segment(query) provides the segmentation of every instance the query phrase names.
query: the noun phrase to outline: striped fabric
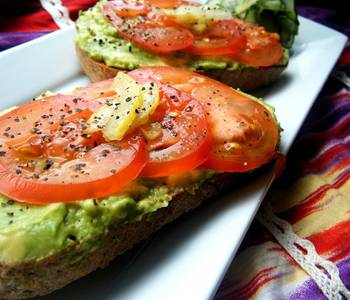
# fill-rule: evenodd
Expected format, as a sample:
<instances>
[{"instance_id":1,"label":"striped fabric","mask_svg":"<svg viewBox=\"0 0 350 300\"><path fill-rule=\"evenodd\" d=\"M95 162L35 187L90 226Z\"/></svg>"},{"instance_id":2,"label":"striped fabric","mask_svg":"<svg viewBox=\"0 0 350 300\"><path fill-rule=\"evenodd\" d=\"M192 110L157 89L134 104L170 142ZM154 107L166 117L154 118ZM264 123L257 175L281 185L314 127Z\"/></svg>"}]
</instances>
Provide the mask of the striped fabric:
<instances>
[{"instance_id":1,"label":"striped fabric","mask_svg":"<svg viewBox=\"0 0 350 300\"><path fill-rule=\"evenodd\" d=\"M29 41L58 29L58 27L53 20L48 12L44 9L42 7L39 0L0 0L0 51L20 44ZM96 0L81 0L77 1L73 0L62 0L62 4L68 8L70 13L70 17L74 20L76 19L80 10L84 10L96 3Z\"/></svg>"},{"instance_id":2,"label":"striped fabric","mask_svg":"<svg viewBox=\"0 0 350 300\"><path fill-rule=\"evenodd\" d=\"M288 156L286 172L274 185L267 197L276 215L290 223L295 233L313 243L319 255L335 263L340 271L340 276L346 286L350 289L350 180L350 43L341 57L337 66L324 88L302 128ZM267 230L255 220L241 246L239 251L217 293L214 300L245 299L326 299L311 277L299 266ZM58 29L50 16L41 6L39 0L1 0L0 5L0 50L4 50ZM350 17L340 17L331 9L300 6L299 13L307 17L344 32L350 37ZM63 5L69 8L71 19L75 19L79 10L84 9L94 4L95 0L63 0Z\"/></svg>"},{"instance_id":3,"label":"striped fabric","mask_svg":"<svg viewBox=\"0 0 350 300\"><path fill-rule=\"evenodd\" d=\"M280 218L289 222L297 235L310 241L314 244L318 254L336 264L340 272L340 276L346 287L350 288L350 123L350 44L348 44L337 65L302 128L287 158L287 167L284 175L274 184L265 201L269 201L274 211ZM295 262L266 229L256 221L254 221L237 255L220 287L214 300L265 299L327 299L307 273ZM345 33L350 37L350 19L341 19L331 10L308 7L299 7L299 14L325 24Z\"/></svg>"}]
</instances>

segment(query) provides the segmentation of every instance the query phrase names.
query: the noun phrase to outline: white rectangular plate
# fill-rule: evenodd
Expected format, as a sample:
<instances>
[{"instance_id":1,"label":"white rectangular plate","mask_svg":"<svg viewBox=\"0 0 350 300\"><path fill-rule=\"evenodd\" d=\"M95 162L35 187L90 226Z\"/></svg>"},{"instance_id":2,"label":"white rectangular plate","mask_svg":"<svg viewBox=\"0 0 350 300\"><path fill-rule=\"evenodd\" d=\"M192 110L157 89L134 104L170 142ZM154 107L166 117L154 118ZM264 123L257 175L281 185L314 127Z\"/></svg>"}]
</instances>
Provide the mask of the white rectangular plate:
<instances>
[{"instance_id":1,"label":"white rectangular plate","mask_svg":"<svg viewBox=\"0 0 350 300\"><path fill-rule=\"evenodd\" d=\"M272 172L268 172L243 187L216 199L163 229L151 240L125 255L121 259L105 270L98 271L43 299L51 300L66 299L83 299L87 300L108 299L138 300L209 299L215 294L217 288L236 252L273 178ZM301 22L300 32L296 40L289 66L275 85L263 90L265 100L276 108L276 114L283 128L281 150L287 152L311 106L332 69L346 42L345 36L333 30L303 18L299 18ZM70 29L56 32L0 54L0 110L29 100L46 90L61 91L88 83L88 79L80 73L73 42L74 30Z\"/></svg>"}]
</instances>

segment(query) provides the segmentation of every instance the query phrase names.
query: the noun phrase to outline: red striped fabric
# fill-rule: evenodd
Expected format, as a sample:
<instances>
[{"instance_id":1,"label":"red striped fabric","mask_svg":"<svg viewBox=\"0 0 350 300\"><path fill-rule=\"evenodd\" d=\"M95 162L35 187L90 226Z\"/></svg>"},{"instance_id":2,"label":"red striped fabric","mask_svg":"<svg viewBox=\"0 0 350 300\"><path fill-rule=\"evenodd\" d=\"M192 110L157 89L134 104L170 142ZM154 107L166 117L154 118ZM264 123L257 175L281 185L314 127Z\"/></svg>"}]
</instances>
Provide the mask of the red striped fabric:
<instances>
[{"instance_id":1,"label":"red striped fabric","mask_svg":"<svg viewBox=\"0 0 350 300\"><path fill-rule=\"evenodd\" d=\"M0 2L0 32L23 32L46 31L57 30L58 26L54 22L49 13L43 8L38 0L16 0L16 5L13 5L14 1L5 0ZM75 20L77 17L80 10L84 10L92 6L96 3L96 0L65 0L61 3L69 9L71 19Z\"/></svg>"},{"instance_id":2,"label":"red striped fabric","mask_svg":"<svg viewBox=\"0 0 350 300\"><path fill-rule=\"evenodd\" d=\"M44 31L57 30L58 28L51 18L50 14L43 9L39 1L27 0L20 0L12 1L6 0L0 2L0 32L31 32ZM17 5L13 5L15 1Z\"/></svg>"}]
</instances>

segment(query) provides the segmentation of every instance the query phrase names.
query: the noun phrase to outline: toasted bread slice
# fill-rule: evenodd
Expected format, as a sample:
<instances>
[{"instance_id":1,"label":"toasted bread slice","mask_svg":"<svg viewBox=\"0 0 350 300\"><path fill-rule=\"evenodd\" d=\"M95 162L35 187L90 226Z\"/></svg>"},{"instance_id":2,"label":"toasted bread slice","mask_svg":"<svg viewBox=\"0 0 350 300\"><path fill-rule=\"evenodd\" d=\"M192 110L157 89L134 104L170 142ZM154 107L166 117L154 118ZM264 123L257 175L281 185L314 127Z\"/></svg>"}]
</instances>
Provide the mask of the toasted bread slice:
<instances>
[{"instance_id":1,"label":"toasted bread slice","mask_svg":"<svg viewBox=\"0 0 350 300\"><path fill-rule=\"evenodd\" d=\"M277 79L286 67L286 65L254 68L250 67L234 70L222 70L220 69L204 70L197 71L202 74L222 82L234 88L238 88L244 91L252 90L269 84ZM115 76L120 71L129 71L108 66L102 62L96 61L88 56L88 54L83 51L77 46L76 49L82 70L93 82L101 81Z\"/></svg>"},{"instance_id":2,"label":"toasted bread slice","mask_svg":"<svg viewBox=\"0 0 350 300\"><path fill-rule=\"evenodd\" d=\"M120 225L110 228L105 236L97 237L100 242L94 251L87 253L78 252L73 246L65 249L59 253L41 260L27 262L22 264L12 265L0 265L0 299L22 299L50 293L66 285L75 280L84 276L97 269L106 267L110 261L130 248L135 244L146 239L153 233L158 230L164 225L174 220L189 210L195 208L205 200L238 183L237 179L238 175L234 174L222 173L217 175L203 182L196 194L192 194L188 192L182 192L175 196L169 203L169 205L145 216L141 221ZM243 174L238 177L243 180L247 174Z\"/></svg>"}]
</instances>

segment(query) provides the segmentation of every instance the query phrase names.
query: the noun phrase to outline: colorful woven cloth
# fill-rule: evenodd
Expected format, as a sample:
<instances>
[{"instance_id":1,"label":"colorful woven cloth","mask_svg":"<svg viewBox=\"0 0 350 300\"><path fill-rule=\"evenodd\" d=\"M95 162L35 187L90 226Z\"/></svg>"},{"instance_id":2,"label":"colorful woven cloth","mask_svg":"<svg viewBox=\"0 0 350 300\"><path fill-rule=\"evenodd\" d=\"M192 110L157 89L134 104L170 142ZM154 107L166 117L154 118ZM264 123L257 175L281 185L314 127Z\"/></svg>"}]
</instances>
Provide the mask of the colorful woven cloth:
<instances>
[{"instance_id":1,"label":"colorful woven cloth","mask_svg":"<svg viewBox=\"0 0 350 300\"><path fill-rule=\"evenodd\" d=\"M270 204L274 213L280 218L289 222L297 235L312 242L320 256L336 264L340 273L340 277L347 288L350 289L350 179L350 45L349 42L332 75L328 80L297 137L287 158L287 166L284 174L273 186L265 200ZM219 289L215 300L231 299L327 299L315 282L296 262L276 240L277 239L255 219L237 255ZM333 10L299 6L299 14L343 32L350 37L350 18L342 19ZM334 294L328 298L339 299L347 299ZM313 264L309 259L305 264Z\"/></svg>"},{"instance_id":2,"label":"colorful woven cloth","mask_svg":"<svg viewBox=\"0 0 350 300\"><path fill-rule=\"evenodd\" d=\"M62 2L63 6L68 8L70 17L75 20L80 10L84 10L96 3L96 0L81 0L77 1L73 0L68 0L60 1L54 0L50 1L28 0L2 0L0 3L0 51L20 44L44 35L53 31L59 29L52 17L43 7L41 3L58 3Z\"/></svg>"},{"instance_id":3,"label":"colorful woven cloth","mask_svg":"<svg viewBox=\"0 0 350 300\"><path fill-rule=\"evenodd\" d=\"M343 295L347 295L343 288L350 288L350 179L350 45L349 43L334 71L314 105L297 138L287 158L287 166L284 175L274 184L265 201L269 204L271 214L287 222L292 225L277 221L273 224L277 230L273 235L261 224L266 224L263 210L258 214L258 218L254 221L215 297L216 300L241 299L326 299L327 290L329 298L342 299L337 290L343 290ZM11 1L7 0L0 3L1 14L6 13L0 16L0 51L59 29L50 15L42 8L40 1L30 0ZM339 18L339 14L331 9L308 6L298 6L299 14L325 24L345 33L350 37L350 16ZM74 21L78 11L94 4L95 0L64 0L63 5L69 9L70 16ZM322 274L326 274L334 265L338 266L333 275L330 273L331 280L318 280L316 272L312 277L304 270L315 268ZM284 236L305 239L313 243L318 255L313 255L313 250L309 243L301 241L288 246L282 242ZM300 263L293 259L293 253L299 253ZM329 262L320 262L321 258L327 259ZM339 281L334 279L337 275L339 269ZM318 287L323 284L323 291Z\"/></svg>"}]
</instances>

